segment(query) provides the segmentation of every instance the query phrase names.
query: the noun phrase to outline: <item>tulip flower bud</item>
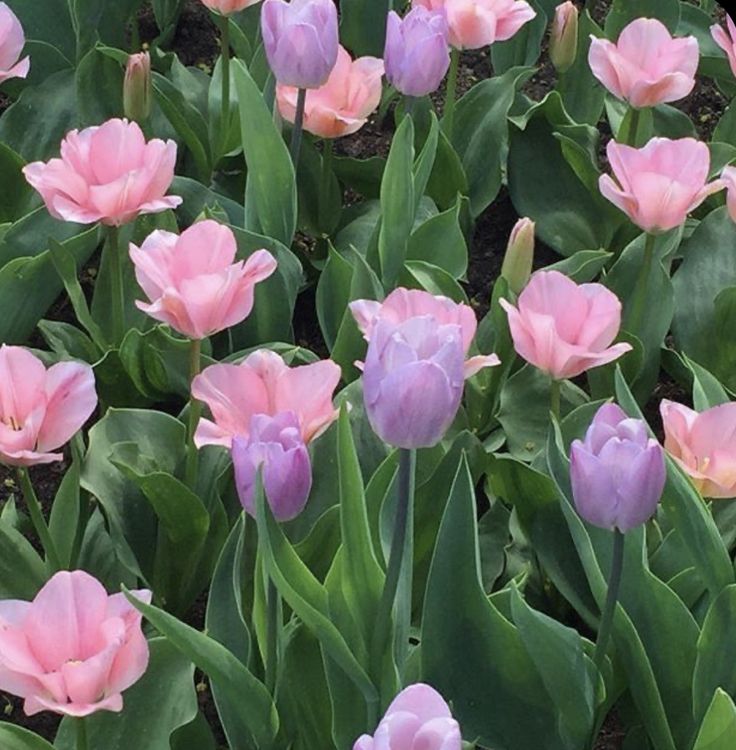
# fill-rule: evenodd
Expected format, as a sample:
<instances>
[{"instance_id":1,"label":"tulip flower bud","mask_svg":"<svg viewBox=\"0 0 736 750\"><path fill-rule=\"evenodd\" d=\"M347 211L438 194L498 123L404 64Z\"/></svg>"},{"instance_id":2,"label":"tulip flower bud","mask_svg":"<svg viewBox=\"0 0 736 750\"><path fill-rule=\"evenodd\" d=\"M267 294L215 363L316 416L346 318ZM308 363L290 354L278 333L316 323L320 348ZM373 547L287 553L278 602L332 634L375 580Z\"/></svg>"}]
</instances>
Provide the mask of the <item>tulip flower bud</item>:
<instances>
[{"instance_id":1,"label":"tulip flower bud","mask_svg":"<svg viewBox=\"0 0 736 750\"><path fill-rule=\"evenodd\" d=\"M402 20L396 12L392 11L388 14L386 41L384 56L387 80L402 94L414 97L422 97L435 91L440 85L448 70L450 62L448 39L448 25L444 14L430 11L418 5Z\"/></svg>"},{"instance_id":2,"label":"tulip flower bud","mask_svg":"<svg viewBox=\"0 0 736 750\"><path fill-rule=\"evenodd\" d=\"M123 97L124 113L126 118L142 123L150 116L151 106L151 69L150 56L148 52L142 52L129 56L124 79Z\"/></svg>"},{"instance_id":3,"label":"tulip flower bud","mask_svg":"<svg viewBox=\"0 0 736 750\"><path fill-rule=\"evenodd\" d=\"M325 84L337 60L339 39L337 9L333 0L266 0L263 6L261 18L261 28L266 55L270 66L279 84L304 89L316 89Z\"/></svg>"},{"instance_id":4,"label":"tulip flower bud","mask_svg":"<svg viewBox=\"0 0 736 750\"><path fill-rule=\"evenodd\" d=\"M609 403L602 406L596 413L583 441L575 440L571 447L570 475L574 502L581 517L593 525L625 532L645 523L655 512L663 491L666 475L663 449L657 441L649 437L645 423L641 420L629 418L618 405Z\"/></svg>"},{"instance_id":5,"label":"tulip flower bud","mask_svg":"<svg viewBox=\"0 0 736 750\"><path fill-rule=\"evenodd\" d=\"M530 218L520 218L512 230L509 240L501 271L501 275L507 282L510 290L518 295L527 283L531 275L532 271L535 242L535 224Z\"/></svg>"},{"instance_id":6,"label":"tulip flower bud","mask_svg":"<svg viewBox=\"0 0 736 750\"><path fill-rule=\"evenodd\" d=\"M294 412L282 412L273 416L261 414L252 415L248 437L236 436L232 442L232 457L234 466L236 486L241 503L248 514L255 515L255 487L258 470L262 470L263 486L267 500L276 519L280 521L287 521L296 517L303 509L308 498L312 482L310 457L301 433L299 418Z\"/></svg>"},{"instance_id":7,"label":"tulip flower bud","mask_svg":"<svg viewBox=\"0 0 736 750\"><path fill-rule=\"evenodd\" d=\"M559 73L564 73L572 67L577 56L579 11L572 1L568 0L556 7L555 14L551 29L550 46L549 50L552 63Z\"/></svg>"}]
</instances>

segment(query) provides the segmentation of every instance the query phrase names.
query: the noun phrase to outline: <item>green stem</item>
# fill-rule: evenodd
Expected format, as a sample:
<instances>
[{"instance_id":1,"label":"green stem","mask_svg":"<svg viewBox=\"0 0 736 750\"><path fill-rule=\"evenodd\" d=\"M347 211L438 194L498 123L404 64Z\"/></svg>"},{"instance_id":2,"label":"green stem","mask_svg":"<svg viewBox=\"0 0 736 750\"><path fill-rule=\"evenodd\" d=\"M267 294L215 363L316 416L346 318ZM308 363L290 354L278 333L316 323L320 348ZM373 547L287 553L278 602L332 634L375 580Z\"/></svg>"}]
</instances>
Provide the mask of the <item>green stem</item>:
<instances>
[{"instance_id":1,"label":"green stem","mask_svg":"<svg viewBox=\"0 0 736 750\"><path fill-rule=\"evenodd\" d=\"M293 126L290 149L291 156L295 172L297 171L302 138L304 115L307 90L301 87L298 91L295 119Z\"/></svg>"},{"instance_id":2,"label":"green stem","mask_svg":"<svg viewBox=\"0 0 736 750\"><path fill-rule=\"evenodd\" d=\"M198 451L194 441L194 437L201 414L202 406L200 402L192 396L189 405L188 436L187 457L185 479L186 483L192 490L196 490L198 467ZM201 361L201 340L195 339L190 342L190 388L192 380L200 373Z\"/></svg>"},{"instance_id":3,"label":"green stem","mask_svg":"<svg viewBox=\"0 0 736 750\"><path fill-rule=\"evenodd\" d=\"M221 37L221 73L222 77L220 134L219 153L220 157L224 157L227 149L227 143L229 131L230 113L230 45L229 18L226 16L217 15L218 24L220 29Z\"/></svg>"},{"instance_id":4,"label":"green stem","mask_svg":"<svg viewBox=\"0 0 736 750\"><path fill-rule=\"evenodd\" d=\"M415 106L417 101L416 97L405 95L404 98L404 110L405 114L413 117L414 113Z\"/></svg>"},{"instance_id":5,"label":"green stem","mask_svg":"<svg viewBox=\"0 0 736 750\"><path fill-rule=\"evenodd\" d=\"M460 51L454 48L451 50L451 62L447 80L446 95L443 120L443 129L447 138L451 141L454 123L454 118L456 94L460 55Z\"/></svg>"},{"instance_id":6,"label":"green stem","mask_svg":"<svg viewBox=\"0 0 736 750\"><path fill-rule=\"evenodd\" d=\"M267 619L266 644L265 685L270 694L275 697L278 668L278 645L280 632L279 621L279 593L273 581L269 575L267 587Z\"/></svg>"},{"instance_id":7,"label":"green stem","mask_svg":"<svg viewBox=\"0 0 736 750\"><path fill-rule=\"evenodd\" d=\"M613 552L606 599L600 622L594 655L594 664L600 673L610 638L622 574L625 535L615 528L613 540Z\"/></svg>"},{"instance_id":8,"label":"green stem","mask_svg":"<svg viewBox=\"0 0 736 750\"><path fill-rule=\"evenodd\" d=\"M551 404L550 409L556 420L559 421L561 414L561 381L553 379L551 382L550 391L550 400Z\"/></svg>"},{"instance_id":9,"label":"green stem","mask_svg":"<svg viewBox=\"0 0 736 750\"><path fill-rule=\"evenodd\" d=\"M333 151L333 143L331 139L325 139L323 142L323 148L321 164L319 207L319 226L322 231L326 231L329 218L328 213L329 197L332 173Z\"/></svg>"},{"instance_id":10,"label":"green stem","mask_svg":"<svg viewBox=\"0 0 736 750\"><path fill-rule=\"evenodd\" d=\"M113 345L120 346L125 334L125 319L124 315L125 305L125 296L123 275L122 252L120 245L120 232L119 227L111 226L108 232L108 256L112 288L112 309Z\"/></svg>"},{"instance_id":11,"label":"green stem","mask_svg":"<svg viewBox=\"0 0 736 750\"><path fill-rule=\"evenodd\" d=\"M625 326L626 330L638 336L643 320L646 307L649 284L649 280L654 262L655 236L647 233L646 237L642 270L638 277L634 290L631 311Z\"/></svg>"},{"instance_id":12,"label":"green stem","mask_svg":"<svg viewBox=\"0 0 736 750\"><path fill-rule=\"evenodd\" d=\"M56 548L45 520L36 494L26 467L18 467L17 472L24 498L35 530L44 550L47 562L54 572L61 570L62 568Z\"/></svg>"},{"instance_id":13,"label":"green stem","mask_svg":"<svg viewBox=\"0 0 736 750\"><path fill-rule=\"evenodd\" d=\"M641 110L637 108L632 108L631 112L632 112L627 142L628 145L634 147L638 147L638 135L641 118Z\"/></svg>"},{"instance_id":14,"label":"green stem","mask_svg":"<svg viewBox=\"0 0 736 750\"><path fill-rule=\"evenodd\" d=\"M76 730L76 750L88 750L87 730L85 718L75 718Z\"/></svg>"},{"instance_id":15,"label":"green stem","mask_svg":"<svg viewBox=\"0 0 736 750\"><path fill-rule=\"evenodd\" d=\"M375 685L380 685L382 668L387 647L391 648L389 638L391 632L392 616L402 570L408 575L407 594L411 597L411 577L412 559L405 559L407 549L412 550L411 542L413 538L413 507L416 463L416 450L401 449L399 453L399 485L393 535L383 592L379 603L372 640L371 661ZM400 678L403 677L405 656L408 645L401 643L399 652L398 667ZM405 602L404 616L410 616L411 608L411 601ZM404 623L404 630L408 630L408 626Z\"/></svg>"}]
</instances>

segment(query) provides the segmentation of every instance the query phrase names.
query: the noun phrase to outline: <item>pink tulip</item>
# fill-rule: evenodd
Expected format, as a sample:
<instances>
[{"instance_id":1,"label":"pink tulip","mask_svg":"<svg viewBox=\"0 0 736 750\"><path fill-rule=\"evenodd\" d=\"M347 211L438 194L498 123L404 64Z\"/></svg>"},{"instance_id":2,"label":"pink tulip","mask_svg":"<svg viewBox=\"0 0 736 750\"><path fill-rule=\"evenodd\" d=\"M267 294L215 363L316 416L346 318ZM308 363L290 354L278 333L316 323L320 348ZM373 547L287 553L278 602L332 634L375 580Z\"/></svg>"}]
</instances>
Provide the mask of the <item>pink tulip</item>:
<instances>
[{"instance_id":1,"label":"pink tulip","mask_svg":"<svg viewBox=\"0 0 736 750\"><path fill-rule=\"evenodd\" d=\"M13 600L0 601L0 689L25 699L24 712L29 716L45 710L74 717L83 717L101 710L120 712L123 707L122 693L142 676L148 666L149 648L141 629L141 616L122 594L108 596L102 585L85 571L57 572L43 587L32 602ZM142 590L133 592L142 601L151 602L151 591Z\"/></svg>"},{"instance_id":2,"label":"pink tulip","mask_svg":"<svg viewBox=\"0 0 736 750\"><path fill-rule=\"evenodd\" d=\"M595 283L579 285L558 271L540 271L535 273L518 298L517 308L502 298L499 302L506 312L516 352L524 359L556 380L572 378L590 369L614 361L632 348L628 343L622 343L611 346L619 331L621 320L621 304L615 294L600 284Z\"/></svg>"},{"instance_id":3,"label":"pink tulip","mask_svg":"<svg viewBox=\"0 0 736 750\"><path fill-rule=\"evenodd\" d=\"M382 78L384 71L384 64L380 59L372 57L362 57L353 61L347 51L340 45L338 52L337 61L326 83L320 88L308 90L306 95L304 121L304 129L319 137L326 138L336 138L354 133L364 125L370 115L379 105L382 92ZM298 88L277 84L276 93L279 110L283 118L291 123L295 122Z\"/></svg>"},{"instance_id":4,"label":"pink tulip","mask_svg":"<svg viewBox=\"0 0 736 750\"><path fill-rule=\"evenodd\" d=\"M736 167L728 166L723 169L721 176L721 180L727 190L727 207L732 220L736 222Z\"/></svg>"},{"instance_id":5,"label":"pink tulip","mask_svg":"<svg viewBox=\"0 0 736 750\"><path fill-rule=\"evenodd\" d=\"M340 367L330 360L290 368L277 353L267 350L259 350L249 355L241 364L217 364L206 368L192 381L192 395L210 408L214 421L201 418L194 439L197 448L210 444L231 447L234 436L249 436L252 416L260 414L274 416L282 412L292 412L297 417L303 441L307 443L323 432L337 417L338 413L332 403L333 393L340 379Z\"/></svg>"},{"instance_id":6,"label":"pink tulip","mask_svg":"<svg viewBox=\"0 0 736 750\"><path fill-rule=\"evenodd\" d=\"M550 34L549 52L551 61L558 72L563 73L571 68L577 58L579 23L579 12L577 7L571 0L567 0L555 8L555 13Z\"/></svg>"},{"instance_id":7,"label":"pink tulip","mask_svg":"<svg viewBox=\"0 0 736 750\"><path fill-rule=\"evenodd\" d=\"M592 37L589 55L589 64L594 75L615 97L628 101L633 108L651 107L664 103L677 101L687 96L693 90L699 59L699 46L695 37L673 38L665 26L658 19L638 18L623 29L616 44L608 40Z\"/></svg>"},{"instance_id":8,"label":"pink tulip","mask_svg":"<svg viewBox=\"0 0 736 750\"><path fill-rule=\"evenodd\" d=\"M736 25L727 13L726 18L728 32L717 24L711 27L711 34L717 45L726 53L733 75L736 76Z\"/></svg>"},{"instance_id":9,"label":"pink tulip","mask_svg":"<svg viewBox=\"0 0 736 750\"><path fill-rule=\"evenodd\" d=\"M256 4L262 0L202 0L203 4L212 11L225 16L244 10L246 8Z\"/></svg>"},{"instance_id":10,"label":"pink tulip","mask_svg":"<svg viewBox=\"0 0 736 750\"><path fill-rule=\"evenodd\" d=\"M150 52L146 51L130 55L127 61L123 87L123 108L126 118L137 121L144 121L150 116L152 101L152 88Z\"/></svg>"},{"instance_id":11,"label":"pink tulip","mask_svg":"<svg viewBox=\"0 0 736 750\"><path fill-rule=\"evenodd\" d=\"M698 491L706 498L736 498L736 403L727 403L711 408L699 413L681 404L664 399L660 405L665 437L665 449L691 478Z\"/></svg>"},{"instance_id":12,"label":"pink tulip","mask_svg":"<svg viewBox=\"0 0 736 750\"><path fill-rule=\"evenodd\" d=\"M411 0L414 7L421 6L434 11L445 11L449 27L449 43L457 49L476 49L491 45L498 41L505 41L511 38L528 22L536 17L536 13L528 3L523 0Z\"/></svg>"},{"instance_id":13,"label":"pink tulip","mask_svg":"<svg viewBox=\"0 0 736 750\"><path fill-rule=\"evenodd\" d=\"M61 158L54 158L47 162L33 162L22 168L27 180L41 195L50 214L57 219L85 224L101 221L105 225L118 226L130 222L141 214L157 213L177 207L182 201L181 197L164 195L173 181L177 149L175 142L156 139L147 142L138 124L124 119L111 119L102 125L69 132L61 144Z\"/></svg>"},{"instance_id":14,"label":"pink tulip","mask_svg":"<svg viewBox=\"0 0 736 750\"><path fill-rule=\"evenodd\" d=\"M23 29L17 17L5 2L0 2L0 83L6 80L14 78L26 78L30 68L30 60L28 56L19 61L20 56L25 44L25 37Z\"/></svg>"},{"instance_id":15,"label":"pink tulip","mask_svg":"<svg viewBox=\"0 0 736 750\"><path fill-rule=\"evenodd\" d=\"M721 179L706 184L710 168L710 153L707 145L692 138L673 140L665 138L653 138L641 149L609 141L606 151L614 176L602 175L598 181L601 194L629 216L632 222L649 234L661 233L682 225L690 212L699 206L709 195L722 189L726 185Z\"/></svg>"},{"instance_id":16,"label":"pink tulip","mask_svg":"<svg viewBox=\"0 0 736 750\"><path fill-rule=\"evenodd\" d=\"M2 345L0 349L0 461L11 466L26 466L62 460L63 454L50 452L65 444L85 423L96 407L97 400L92 369L89 365L73 362L56 363L47 370L41 361L25 348Z\"/></svg>"},{"instance_id":17,"label":"pink tulip","mask_svg":"<svg viewBox=\"0 0 736 750\"><path fill-rule=\"evenodd\" d=\"M438 692L428 685L418 683L409 686L399 693L390 705L372 737L363 734L354 744L353 750L461 750L462 739L458 723L453 719L449 706Z\"/></svg>"},{"instance_id":18,"label":"pink tulip","mask_svg":"<svg viewBox=\"0 0 736 750\"><path fill-rule=\"evenodd\" d=\"M201 339L240 323L251 313L254 301L254 286L274 273L277 264L275 258L266 250L258 250L245 261L235 262L237 247L235 236L230 228L211 220L206 220L194 224L179 236L166 231L156 230L146 238L141 247L130 244L130 255L135 267L136 279L152 303L136 302L137 307L155 319L167 323L176 330L191 339Z\"/></svg>"}]
</instances>

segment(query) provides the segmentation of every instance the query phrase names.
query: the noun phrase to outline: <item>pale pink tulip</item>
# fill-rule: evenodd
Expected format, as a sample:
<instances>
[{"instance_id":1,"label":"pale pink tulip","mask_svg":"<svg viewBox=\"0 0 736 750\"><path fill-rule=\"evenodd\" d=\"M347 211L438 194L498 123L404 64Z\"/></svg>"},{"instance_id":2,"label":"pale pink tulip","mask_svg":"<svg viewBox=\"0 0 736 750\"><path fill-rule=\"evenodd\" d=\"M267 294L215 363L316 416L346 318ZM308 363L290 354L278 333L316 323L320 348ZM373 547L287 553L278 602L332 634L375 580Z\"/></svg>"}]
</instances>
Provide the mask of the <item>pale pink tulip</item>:
<instances>
[{"instance_id":1,"label":"pale pink tulip","mask_svg":"<svg viewBox=\"0 0 736 750\"><path fill-rule=\"evenodd\" d=\"M715 25L711 27L711 35L718 46L726 53L733 75L736 76L736 25L727 13L726 18L728 32L719 25Z\"/></svg>"},{"instance_id":2,"label":"pale pink tulip","mask_svg":"<svg viewBox=\"0 0 736 750\"><path fill-rule=\"evenodd\" d=\"M736 403L727 403L711 408L699 413L681 404L663 399L660 406L665 436L665 449L691 478L698 491L706 498L736 498Z\"/></svg>"},{"instance_id":3,"label":"pale pink tulip","mask_svg":"<svg viewBox=\"0 0 736 750\"><path fill-rule=\"evenodd\" d=\"M62 446L83 426L97 405L93 372L89 365L75 362L60 362L46 369L41 360L22 347L1 345L0 350L0 462L15 466L26 466L62 460L63 454L50 452Z\"/></svg>"},{"instance_id":4,"label":"pale pink tulip","mask_svg":"<svg viewBox=\"0 0 736 750\"><path fill-rule=\"evenodd\" d=\"M141 214L157 213L177 207L182 201L181 197L165 195L173 180L177 148L175 142L156 139L147 142L138 124L124 119L110 119L102 125L69 132L61 144L61 158L54 158L47 162L33 162L23 168L27 181L40 193L50 214L57 219L85 224L101 221L104 225L118 226L130 222Z\"/></svg>"},{"instance_id":5,"label":"pale pink tulip","mask_svg":"<svg viewBox=\"0 0 736 750\"><path fill-rule=\"evenodd\" d=\"M141 616L121 593L109 596L99 582L84 571L62 571L54 575L43 587L32 602L13 600L0 601L0 689L25 699L24 712L29 716L45 710L74 717L84 717L101 710L120 712L123 707L122 693L142 676L148 666L149 648L141 629ZM151 602L151 591L142 590L133 592L142 601Z\"/></svg>"},{"instance_id":6,"label":"pale pink tulip","mask_svg":"<svg viewBox=\"0 0 736 750\"><path fill-rule=\"evenodd\" d=\"M211 220L206 220L194 224L180 235L158 230L149 235L140 248L131 243L130 255L135 267L136 279L152 303L136 301L137 307L155 319L167 323L176 330L191 339L201 339L240 323L249 315L253 307L255 285L269 277L276 270L277 261L267 250L258 250L245 261L235 262L237 247L235 236L230 228Z\"/></svg>"},{"instance_id":7,"label":"pale pink tulip","mask_svg":"<svg viewBox=\"0 0 736 750\"><path fill-rule=\"evenodd\" d=\"M592 37L589 55L589 64L594 75L615 97L628 101L634 108L652 107L660 104L679 100L687 96L693 89L699 60L699 46L695 37L673 38L665 26L658 19L638 18L630 23L621 33L616 44L608 40Z\"/></svg>"},{"instance_id":8,"label":"pale pink tulip","mask_svg":"<svg viewBox=\"0 0 736 750\"><path fill-rule=\"evenodd\" d=\"M336 138L354 133L364 125L370 115L379 105L382 92L383 61L373 57L362 57L353 61L347 51L340 45L338 52L337 61L326 83L320 88L307 90L304 117L304 129L321 138ZM276 84L276 94L279 111L284 119L291 123L295 122L298 88Z\"/></svg>"},{"instance_id":9,"label":"pale pink tulip","mask_svg":"<svg viewBox=\"0 0 736 750\"><path fill-rule=\"evenodd\" d=\"M507 313L509 325L516 351L524 359L556 380L572 378L588 370L614 361L633 348L628 343L621 343L611 346L619 331L621 323L621 303L615 294L599 283L578 284L557 271L539 271L533 275L519 297L517 308L502 298L499 303Z\"/></svg>"},{"instance_id":10,"label":"pale pink tulip","mask_svg":"<svg viewBox=\"0 0 736 750\"><path fill-rule=\"evenodd\" d=\"M303 441L307 443L323 432L337 417L338 413L331 401L341 375L340 367L330 360L290 368L279 355L269 350L259 350L249 355L241 364L221 363L206 368L192 381L192 396L209 406L214 420L201 419L193 439L198 448L209 444L231 448L234 436L249 436L252 416L260 414L274 416L284 412L292 412L298 420Z\"/></svg>"},{"instance_id":11,"label":"pale pink tulip","mask_svg":"<svg viewBox=\"0 0 736 750\"><path fill-rule=\"evenodd\" d=\"M602 175L599 180L599 187L602 194L628 216L632 222L649 234L662 233L684 224L688 214L700 205L709 195L722 189L726 185L721 179L707 183L710 167L710 153L707 145L692 138L673 140L665 138L653 138L641 149L609 141L606 152L614 176Z\"/></svg>"},{"instance_id":12,"label":"pale pink tulip","mask_svg":"<svg viewBox=\"0 0 736 750\"><path fill-rule=\"evenodd\" d=\"M14 78L26 78L30 68L30 60L28 56L19 61L25 42L25 37L23 29L17 17L5 2L0 2L0 83L6 80Z\"/></svg>"},{"instance_id":13,"label":"pale pink tulip","mask_svg":"<svg viewBox=\"0 0 736 750\"><path fill-rule=\"evenodd\" d=\"M225 16L244 10L246 8L256 4L262 0L201 0L204 5L212 11Z\"/></svg>"},{"instance_id":14,"label":"pale pink tulip","mask_svg":"<svg viewBox=\"0 0 736 750\"><path fill-rule=\"evenodd\" d=\"M430 10L445 11L449 27L449 43L457 49L477 49L512 38L526 23L536 17L536 13L530 5L523 0L411 0L414 7L421 6Z\"/></svg>"},{"instance_id":15,"label":"pale pink tulip","mask_svg":"<svg viewBox=\"0 0 736 750\"><path fill-rule=\"evenodd\" d=\"M727 207L732 220L736 222L736 167L728 166L723 169L721 176L721 180L727 189Z\"/></svg>"}]
</instances>

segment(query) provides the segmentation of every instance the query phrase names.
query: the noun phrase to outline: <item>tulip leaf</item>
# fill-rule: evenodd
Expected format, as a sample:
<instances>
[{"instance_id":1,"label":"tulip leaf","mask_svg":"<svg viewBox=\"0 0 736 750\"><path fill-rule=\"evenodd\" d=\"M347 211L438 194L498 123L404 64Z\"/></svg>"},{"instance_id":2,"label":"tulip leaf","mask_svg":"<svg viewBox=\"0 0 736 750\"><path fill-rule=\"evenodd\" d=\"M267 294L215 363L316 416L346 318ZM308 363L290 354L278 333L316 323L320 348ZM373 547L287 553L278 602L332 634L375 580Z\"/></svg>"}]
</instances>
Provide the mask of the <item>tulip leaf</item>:
<instances>
[{"instance_id":1,"label":"tulip leaf","mask_svg":"<svg viewBox=\"0 0 736 750\"><path fill-rule=\"evenodd\" d=\"M79 529L80 514L81 510L80 501L80 473L79 462L75 460L64 476L54 499L49 520L49 529L62 569L76 569L76 561L73 553L78 549L79 535L84 532L84 528Z\"/></svg>"},{"instance_id":2,"label":"tulip leaf","mask_svg":"<svg viewBox=\"0 0 736 750\"><path fill-rule=\"evenodd\" d=\"M530 0L530 4L536 13L536 17L525 23L517 33L510 39L502 42L498 41L491 45L491 56L494 74L499 76L515 66L534 66L539 59L541 52L543 39L548 26L550 15L554 14L555 3L550 0Z\"/></svg>"},{"instance_id":3,"label":"tulip leaf","mask_svg":"<svg viewBox=\"0 0 736 750\"><path fill-rule=\"evenodd\" d=\"M36 551L21 533L4 519L0 519L0 598L31 600L46 581L46 569L43 561Z\"/></svg>"},{"instance_id":4,"label":"tulip leaf","mask_svg":"<svg viewBox=\"0 0 736 750\"><path fill-rule=\"evenodd\" d=\"M140 601L127 590L126 597L171 644L218 684L233 706L238 705L240 710L232 712L232 721L228 728L232 734L251 744L240 745L236 743L233 747L247 747L253 750L274 750L279 727L279 718L271 697L263 684L223 645L158 608Z\"/></svg>"},{"instance_id":5,"label":"tulip leaf","mask_svg":"<svg viewBox=\"0 0 736 750\"><path fill-rule=\"evenodd\" d=\"M463 207L463 201L468 199L458 198L457 203L451 208L430 218L414 229L408 241L407 261L424 261L441 268L456 279L462 278L467 270L468 256L466 241L460 225L460 214Z\"/></svg>"},{"instance_id":6,"label":"tulip leaf","mask_svg":"<svg viewBox=\"0 0 736 750\"><path fill-rule=\"evenodd\" d=\"M0 722L0 746L5 750L54 750L54 746L31 731L15 725L4 722Z\"/></svg>"},{"instance_id":7,"label":"tulip leaf","mask_svg":"<svg viewBox=\"0 0 736 750\"><path fill-rule=\"evenodd\" d=\"M192 721L196 717L198 709L197 694L193 683L194 665L164 638L155 638L150 641L150 660L146 671L139 681L124 692L124 711L117 713L101 711L86 719L89 747L110 750L127 750L132 747L138 750L169 750L171 736L176 730ZM76 750L75 719L65 718L60 727L55 743L56 750ZM155 710L155 721L151 721L154 706Z\"/></svg>"},{"instance_id":8,"label":"tulip leaf","mask_svg":"<svg viewBox=\"0 0 736 750\"><path fill-rule=\"evenodd\" d=\"M736 706L732 698L723 690L718 688L713 695L712 701L705 716L692 750L731 750L736 732Z\"/></svg>"},{"instance_id":9,"label":"tulip leaf","mask_svg":"<svg viewBox=\"0 0 736 750\"><path fill-rule=\"evenodd\" d=\"M656 18L664 24L673 35L676 30L680 20L680 3L676 0L638 0L634 5L628 0L614 0L606 19L605 28L606 36L610 39L616 40L624 27L637 18L641 17Z\"/></svg>"},{"instance_id":10,"label":"tulip leaf","mask_svg":"<svg viewBox=\"0 0 736 750\"><path fill-rule=\"evenodd\" d=\"M380 57L384 55L386 20L388 12L393 6L392 0L342 0L340 7L341 14L340 25L340 37L343 44L357 56L370 55Z\"/></svg>"}]
</instances>

